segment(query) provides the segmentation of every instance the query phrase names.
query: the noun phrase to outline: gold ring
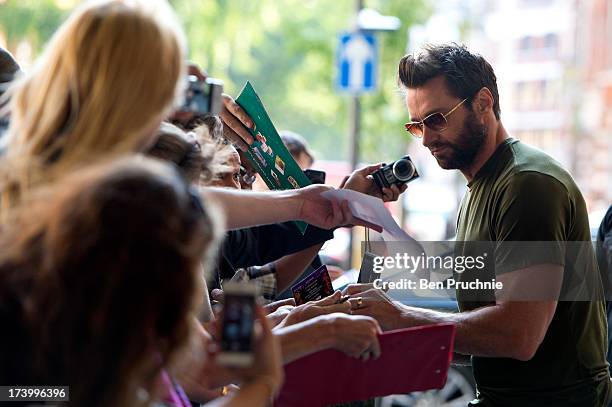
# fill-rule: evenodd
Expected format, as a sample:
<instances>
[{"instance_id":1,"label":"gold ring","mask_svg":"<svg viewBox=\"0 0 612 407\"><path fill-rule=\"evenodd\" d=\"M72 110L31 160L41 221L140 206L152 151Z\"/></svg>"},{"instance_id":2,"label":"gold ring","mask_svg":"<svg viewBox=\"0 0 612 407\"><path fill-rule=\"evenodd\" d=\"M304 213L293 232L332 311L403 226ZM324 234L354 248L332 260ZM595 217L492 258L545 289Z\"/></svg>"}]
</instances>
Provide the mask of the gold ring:
<instances>
[{"instance_id":1,"label":"gold ring","mask_svg":"<svg viewBox=\"0 0 612 407\"><path fill-rule=\"evenodd\" d=\"M363 302L363 298L361 297L357 297L356 300L356 305L355 309L359 309L362 306Z\"/></svg>"}]
</instances>

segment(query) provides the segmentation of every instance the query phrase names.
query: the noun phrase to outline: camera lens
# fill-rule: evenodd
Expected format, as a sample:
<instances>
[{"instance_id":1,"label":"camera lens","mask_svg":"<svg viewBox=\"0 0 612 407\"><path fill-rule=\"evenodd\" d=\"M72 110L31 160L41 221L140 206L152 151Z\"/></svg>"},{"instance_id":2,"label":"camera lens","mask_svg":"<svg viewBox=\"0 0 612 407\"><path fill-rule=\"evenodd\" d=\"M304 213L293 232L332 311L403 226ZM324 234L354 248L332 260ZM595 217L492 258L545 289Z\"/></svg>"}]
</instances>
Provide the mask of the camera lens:
<instances>
[{"instance_id":1,"label":"camera lens","mask_svg":"<svg viewBox=\"0 0 612 407\"><path fill-rule=\"evenodd\" d=\"M393 173L399 181L409 181L413 177L415 170L413 163L409 160L403 158L396 161L393 166Z\"/></svg>"}]
</instances>

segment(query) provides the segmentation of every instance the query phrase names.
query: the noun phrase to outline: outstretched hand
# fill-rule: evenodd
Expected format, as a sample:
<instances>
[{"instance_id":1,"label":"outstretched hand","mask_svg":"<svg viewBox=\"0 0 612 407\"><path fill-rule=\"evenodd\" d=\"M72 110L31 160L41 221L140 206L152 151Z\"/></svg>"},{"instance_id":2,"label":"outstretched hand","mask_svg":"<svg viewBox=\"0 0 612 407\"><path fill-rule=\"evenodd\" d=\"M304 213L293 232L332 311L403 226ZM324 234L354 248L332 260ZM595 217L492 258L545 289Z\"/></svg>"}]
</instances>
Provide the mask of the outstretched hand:
<instances>
[{"instance_id":1,"label":"outstretched hand","mask_svg":"<svg viewBox=\"0 0 612 407\"><path fill-rule=\"evenodd\" d=\"M354 225L367 227L382 233L382 227L354 216L346 200L340 202L323 197L321 194L334 188L322 185L312 185L307 187L296 190L297 198L301 200L298 215L298 219L324 229L330 229L341 226L347 226Z\"/></svg>"}]
</instances>

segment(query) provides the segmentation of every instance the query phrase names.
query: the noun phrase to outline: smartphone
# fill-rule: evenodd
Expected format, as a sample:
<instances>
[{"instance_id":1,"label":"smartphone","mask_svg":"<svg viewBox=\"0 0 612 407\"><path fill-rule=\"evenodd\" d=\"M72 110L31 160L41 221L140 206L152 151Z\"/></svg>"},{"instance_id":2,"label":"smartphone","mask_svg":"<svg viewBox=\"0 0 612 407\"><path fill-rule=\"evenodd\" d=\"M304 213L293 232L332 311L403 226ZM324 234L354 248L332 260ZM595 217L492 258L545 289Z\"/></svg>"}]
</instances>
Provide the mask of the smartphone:
<instances>
[{"instance_id":1,"label":"smartphone","mask_svg":"<svg viewBox=\"0 0 612 407\"><path fill-rule=\"evenodd\" d=\"M326 177L326 173L323 171L309 169L305 169L304 173L309 179L313 184L324 184L325 182Z\"/></svg>"},{"instance_id":2,"label":"smartphone","mask_svg":"<svg viewBox=\"0 0 612 407\"><path fill-rule=\"evenodd\" d=\"M223 285L224 297L224 303L220 344L221 351L217 356L217 360L221 365L235 367L247 367L253 364L254 358L254 331L255 309L257 290L256 286L252 283L240 282L228 282Z\"/></svg>"}]
</instances>

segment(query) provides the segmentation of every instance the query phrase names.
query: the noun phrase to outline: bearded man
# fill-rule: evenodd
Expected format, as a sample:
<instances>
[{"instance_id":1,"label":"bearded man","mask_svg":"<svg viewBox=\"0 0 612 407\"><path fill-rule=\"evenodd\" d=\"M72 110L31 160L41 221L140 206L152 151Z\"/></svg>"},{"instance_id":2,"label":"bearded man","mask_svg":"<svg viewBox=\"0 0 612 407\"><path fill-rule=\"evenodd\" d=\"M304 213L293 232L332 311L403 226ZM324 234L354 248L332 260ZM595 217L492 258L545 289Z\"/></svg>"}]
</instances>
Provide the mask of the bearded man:
<instances>
[{"instance_id":1,"label":"bearded man","mask_svg":"<svg viewBox=\"0 0 612 407\"><path fill-rule=\"evenodd\" d=\"M456 292L460 313L446 313L402 305L377 289L352 293L362 298L353 314L374 316L385 330L440 323L453 323L456 327L455 352L470 357L478 392L470 406L555 406L606 406L610 399L611 389L608 365L605 359L607 330L602 290L596 267L590 260L592 254L586 206L583 198L572 178L558 163L545 153L509 136L500 120L500 105L495 74L490 64L482 57L457 44L426 46L421 52L404 56L399 63L399 82L405 90L406 103L411 119L405 129L423 142L443 169L460 171L467 179L467 190L458 213L457 242L494 242L496 246L495 278L508 288L503 295L494 295L492 300L477 300L464 291ZM533 241L553 243L547 250L531 250ZM580 299L574 298L576 283L587 288ZM579 261L570 245L578 243L584 257Z\"/></svg>"}]
</instances>

